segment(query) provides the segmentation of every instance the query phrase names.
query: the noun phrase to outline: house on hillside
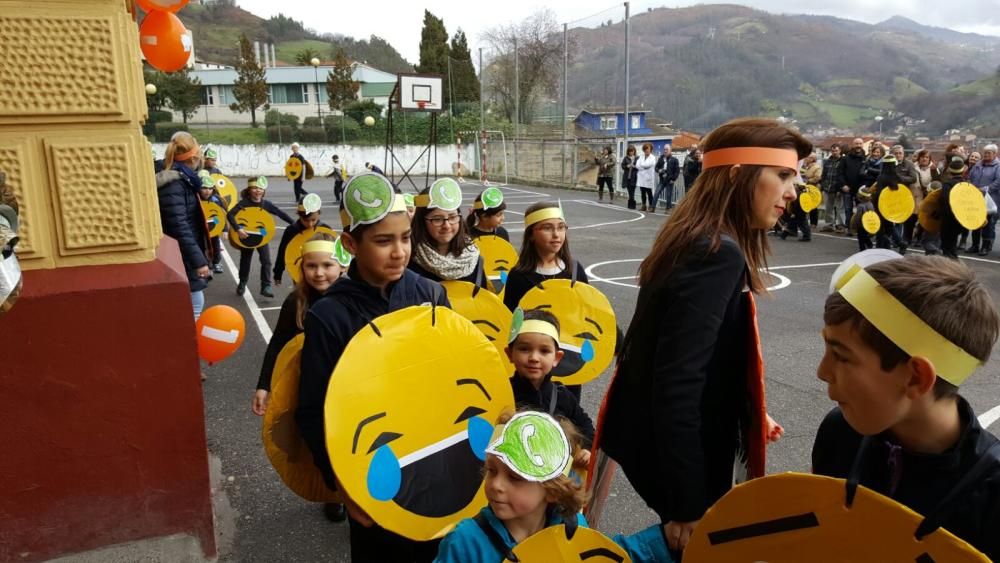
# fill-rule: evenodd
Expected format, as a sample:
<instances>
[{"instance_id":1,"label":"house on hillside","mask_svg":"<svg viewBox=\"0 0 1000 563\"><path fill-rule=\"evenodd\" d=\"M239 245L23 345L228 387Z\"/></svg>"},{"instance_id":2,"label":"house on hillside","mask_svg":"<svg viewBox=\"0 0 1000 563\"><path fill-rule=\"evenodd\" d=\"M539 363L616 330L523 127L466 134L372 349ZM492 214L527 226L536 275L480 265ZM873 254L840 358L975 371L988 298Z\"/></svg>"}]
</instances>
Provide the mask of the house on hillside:
<instances>
[{"instance_id":1,"label":"house on hillside","mask_svg":"<svg viewBox=\"0 0 1000 563\"><path fill-rule=\"evenodd\" d=\"M616 148L617 154L624 155L625 151L624 140L626 123L624 107L608 107L606 108L583 108L574 119L576 137L581 141L609 144ZM667 122L653 118L650 110L639 108L629 108L628 131L628 144L636 146L638 152L640 146L647 142L652 143L654 155L660 153L664 145L671 145L676 133Z\"/></svg>"},{"instance_id":2,"label":"house on hillside","mask_svg":"<svg viewBox=\"0 0 1000 563\"><path fill-rule=\"evenodd\" d=\"M332 66L272 66L264 69L269 89L268 98L271 108L303 118L339 114L329 108L326 87L326 78ZM250 113L234 113L229 107L235 100L233 86L237 78L237 71L232 68L203 68L189 72L191 76L198 79L202 86L202 102L195 115L189 121L217 124L249 124L251 119ZM397 76L361 63L353 63L352 78L360 83L358 100L372 100L385 108L397 80ZM182 120L178 113L174 120Z\"/></svg>"}]
</instances>

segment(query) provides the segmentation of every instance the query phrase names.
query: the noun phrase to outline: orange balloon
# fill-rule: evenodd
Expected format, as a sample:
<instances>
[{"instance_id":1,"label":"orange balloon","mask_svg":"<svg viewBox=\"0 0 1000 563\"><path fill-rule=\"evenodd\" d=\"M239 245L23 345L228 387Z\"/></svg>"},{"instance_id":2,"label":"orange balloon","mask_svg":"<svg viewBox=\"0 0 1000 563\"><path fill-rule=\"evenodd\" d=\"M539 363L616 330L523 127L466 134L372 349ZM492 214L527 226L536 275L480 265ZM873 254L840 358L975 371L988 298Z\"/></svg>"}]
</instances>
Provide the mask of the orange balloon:
<instances>
[{"instance_id":1,"label":"orange balloon","mask_svg":"<svg viewBox=\"0 0 1000 563\"><path fill-rule=\"evenodd\" d=\"M239 312L230 306L222 305L215 305L204 310L196 323L196 330L199 356L207 362L212 363L222 361L236 351L242 343L245 335L245 321Z\"/></svg>"},{"instance_id":2,"label":"orange balloon","mask_svg":"<svg viewBox=\"0 0 1000 563\"><path fill-rule=\"evenodd\" d=\"M177 16L171 12L157 11L148 12L139 29L140 39L140 48L150 65L159 70L166 72L171 72L179 70L187 64L192 51L192 40L183 24Z\"/></svg>"},{"instance_id":3,"label":"orange balloon","mask_svg":"<svg viewBox=\"0 0 1000 563\"><path fill-rule=\"evenodd\" d=\"M145 12L162 11L175 13L185 6L190 0L136 0L136 2Z\"/></svg>"}]
</instances>

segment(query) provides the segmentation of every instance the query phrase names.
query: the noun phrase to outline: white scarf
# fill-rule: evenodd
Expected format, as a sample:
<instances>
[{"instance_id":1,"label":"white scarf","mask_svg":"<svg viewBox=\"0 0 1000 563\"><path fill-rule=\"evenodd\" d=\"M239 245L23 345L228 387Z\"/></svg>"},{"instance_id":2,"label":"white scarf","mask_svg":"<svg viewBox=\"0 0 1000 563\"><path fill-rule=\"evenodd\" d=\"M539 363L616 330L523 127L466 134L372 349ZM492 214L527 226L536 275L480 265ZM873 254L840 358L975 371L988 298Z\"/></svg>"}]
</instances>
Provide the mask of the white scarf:
<instances>
[{"instance_id":1,"label":"white scarf","mask_svg":"<svg viewBox=\"0 0 1000 563\"><path fill-rule=\"evenodd\" d=\"M414 246L413 259L417 264L429 272L435 274L443 280L453 280L465 278L473 272L478 264L480 254L478 248L473 243L465 247L459 257L455 257L450 253L442 255L426 244L419 244Z\"/></svg>"}]
</instances>

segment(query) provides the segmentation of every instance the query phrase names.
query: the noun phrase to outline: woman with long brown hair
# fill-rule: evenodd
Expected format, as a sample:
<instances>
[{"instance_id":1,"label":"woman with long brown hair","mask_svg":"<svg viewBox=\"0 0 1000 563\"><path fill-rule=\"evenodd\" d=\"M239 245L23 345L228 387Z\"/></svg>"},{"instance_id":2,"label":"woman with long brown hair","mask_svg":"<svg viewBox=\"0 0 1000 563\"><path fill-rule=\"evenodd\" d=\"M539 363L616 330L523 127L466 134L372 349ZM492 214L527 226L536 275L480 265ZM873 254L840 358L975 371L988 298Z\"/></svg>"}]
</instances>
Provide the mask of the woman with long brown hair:
<instances>
[{"instance_id":1,"label":"woman with long brown hair","mask_svg":"<svg viewBox=\"0 0 1000 563\"><path fill-rule=\"evenodd\" d=\"M671 549L682 551L703 513L732 487L734 478L762 475L764 442L779 438L782 431L763 411L763 368L759 359L753 294L767 291L763 270L769 250L766 233L796 196L794 185L798 161L812 152L812 144L799 133L770 119L734 119L711 132L704 140L703 172L659 232L650 253L639 268L640 290L635 314L623 343L618 369L602 408L596 446L620 464L635 490L660 517ZM746 475L733 475L737 456L746 468Z\"/></svg>"}]
</instances>

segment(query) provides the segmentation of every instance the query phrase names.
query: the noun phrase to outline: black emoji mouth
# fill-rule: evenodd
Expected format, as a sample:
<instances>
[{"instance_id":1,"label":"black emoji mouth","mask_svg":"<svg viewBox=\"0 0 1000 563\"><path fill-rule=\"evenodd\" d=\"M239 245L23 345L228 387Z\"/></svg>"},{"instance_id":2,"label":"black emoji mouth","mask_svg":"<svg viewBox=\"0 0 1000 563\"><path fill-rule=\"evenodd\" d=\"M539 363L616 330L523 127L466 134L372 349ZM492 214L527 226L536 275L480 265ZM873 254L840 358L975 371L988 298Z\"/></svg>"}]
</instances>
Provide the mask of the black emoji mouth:
<instances>
[{"instance_id":1,"label":"black emoji mouth","mask_svg":"<svg viewBox=\"0 0 1000 563\"><path fill-rule=\"evenodd\" d=\"M476 495L482 483L482 472L483 462L475 455L466 434L460 433L462 439L437 451L405 464L405 458L400 460L402 465L400 489L392 499L396 504L410 512L420 516L437 518L452 515L469 505Z\"/></svg>"},{"instance_id":2,"label":"black emoji mouth","mask_svg":"<svg viewBox=\"0 0 1000 563\"><path fill-rule=\"evenodd\" d=\"M243 245L250 247L255 247L260 245L263 241L264 235L257 233L248 232L247 238L243 240Z\"/></svg>"},{"instance_id":3,"label":"black emoji mouth","mask_svg":"<svg viewBox=\"0 0 1000 563\"><path fill-rule=\"evenodd\" d=\"M584 367L585 363L579 350L573 350L572 347L568 347L565 343L560 343L560 348L564 353L564 355L552 372L554 377L567 377L577 373Z\"/></svg>"}]
</instances>

